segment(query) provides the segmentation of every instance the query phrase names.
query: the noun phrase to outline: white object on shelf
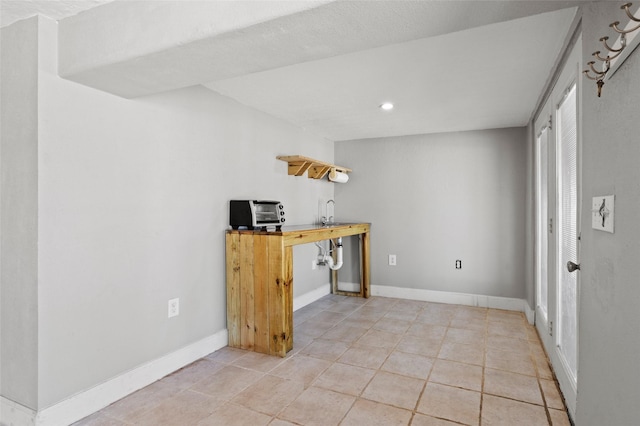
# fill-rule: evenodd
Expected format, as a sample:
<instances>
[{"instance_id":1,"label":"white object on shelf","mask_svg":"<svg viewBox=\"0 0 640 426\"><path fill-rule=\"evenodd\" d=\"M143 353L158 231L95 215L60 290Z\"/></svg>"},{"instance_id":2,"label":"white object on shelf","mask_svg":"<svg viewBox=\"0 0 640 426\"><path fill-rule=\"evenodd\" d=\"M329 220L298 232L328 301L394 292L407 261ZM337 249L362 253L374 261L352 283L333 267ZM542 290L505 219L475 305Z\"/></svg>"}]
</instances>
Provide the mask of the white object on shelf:
<instances>
[{"instance_id":1,"label":"white object on shelf","mask_svg":"<svg viewBox=\"0 0 640 426\"><path fill-rule=\"evenodd\" d=\"M346 173L341 172L337 171L333 168L329 174L329 180L333 182L340 183L344 183L348 182L349 178L348 174Z\"/></svg>"}]
</instances>

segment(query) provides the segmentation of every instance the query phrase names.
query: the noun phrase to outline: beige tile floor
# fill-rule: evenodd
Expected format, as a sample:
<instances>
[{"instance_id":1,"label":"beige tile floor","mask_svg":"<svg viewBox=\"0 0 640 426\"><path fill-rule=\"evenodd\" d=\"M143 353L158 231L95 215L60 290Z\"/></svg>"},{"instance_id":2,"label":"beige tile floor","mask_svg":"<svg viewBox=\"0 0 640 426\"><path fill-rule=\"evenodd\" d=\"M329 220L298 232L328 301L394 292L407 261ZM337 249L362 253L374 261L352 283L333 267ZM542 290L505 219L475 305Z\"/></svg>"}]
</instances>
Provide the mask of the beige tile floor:
<instances>
[{"instance_id":1,"label":"beige tile floor","mask_svg":"<svg viewBox=\"0 0 640 426\"><path fill-rule=\"evenodd\" d=\"M330 295L295 312L294 348L284 359L226 347L217 351L80 421L76 426L103 425L280 425L417 425L421 426L470 425L570 425L563 401L536 332L521 313L482 308L375 297L364 299Z\"/></svg>"}]
</instances>

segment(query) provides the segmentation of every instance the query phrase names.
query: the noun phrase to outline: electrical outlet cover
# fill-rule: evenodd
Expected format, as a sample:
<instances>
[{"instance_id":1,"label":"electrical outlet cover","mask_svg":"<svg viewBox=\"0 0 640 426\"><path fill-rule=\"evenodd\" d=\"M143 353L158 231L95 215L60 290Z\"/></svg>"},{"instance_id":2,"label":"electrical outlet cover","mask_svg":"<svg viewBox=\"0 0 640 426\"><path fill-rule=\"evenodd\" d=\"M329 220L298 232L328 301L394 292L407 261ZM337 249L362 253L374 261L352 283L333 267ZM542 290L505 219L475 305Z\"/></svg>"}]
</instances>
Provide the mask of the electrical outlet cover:
<instances>
[{"instance_id":1,"label":"electrical outlet cover","mask_svg":"<svg viewBox=\"0 0 640 426\"><path fill-rule=\"evenodd\" d=\"M179 298L175 298L177 299L172 299L168 301L168 318L171 318L179 315Z\"/></svg>"}]
</instances>

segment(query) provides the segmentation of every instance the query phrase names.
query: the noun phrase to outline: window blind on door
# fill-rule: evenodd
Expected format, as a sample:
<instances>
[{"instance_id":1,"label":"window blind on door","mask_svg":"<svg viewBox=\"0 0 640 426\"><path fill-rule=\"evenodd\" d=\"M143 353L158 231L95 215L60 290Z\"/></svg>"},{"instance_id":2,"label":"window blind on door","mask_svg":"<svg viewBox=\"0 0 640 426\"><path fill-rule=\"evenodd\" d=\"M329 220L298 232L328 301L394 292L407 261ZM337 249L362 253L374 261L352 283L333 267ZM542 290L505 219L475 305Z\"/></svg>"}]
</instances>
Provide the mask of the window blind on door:
<instances>
[{"instance_id":1,"label":"window blind on door","mask_svg":"<svg viewBox=\"0 0 640 426\"><path fill-rule=\"evenodd\" d=\"M577 273L569 273L566 266L568 261L578 263L578 226L577 137L577 117L576 86L574 82L558 106L557 114L558 174L558 186L559 248L557 265L559 282L558 299L560 313L559 317L558 344L575 383L577 372Z\"/></svg>"}]
</instances>

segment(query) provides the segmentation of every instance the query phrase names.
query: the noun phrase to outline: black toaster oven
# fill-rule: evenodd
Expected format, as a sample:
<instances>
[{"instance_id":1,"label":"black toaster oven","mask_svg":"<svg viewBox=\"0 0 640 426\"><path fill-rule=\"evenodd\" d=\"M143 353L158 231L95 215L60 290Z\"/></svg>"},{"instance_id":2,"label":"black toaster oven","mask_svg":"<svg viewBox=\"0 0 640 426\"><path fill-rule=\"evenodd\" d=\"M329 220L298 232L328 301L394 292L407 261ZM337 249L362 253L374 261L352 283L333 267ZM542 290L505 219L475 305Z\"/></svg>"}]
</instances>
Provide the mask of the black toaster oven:
<instances>
[{"instance_id":1,"label":"black toaster oven","mask_svg":"<svg viewBox=\"0 0 640 426\"><path fill-rule=\"evenodd\" d=\"M230 200L230 226L236 230L240 228L253 229L264 229L268 226L276 226L276 230L280 230L285 221L285 215L284 206L279 201L259 200Z\"/></svg>"}]
</instances>

